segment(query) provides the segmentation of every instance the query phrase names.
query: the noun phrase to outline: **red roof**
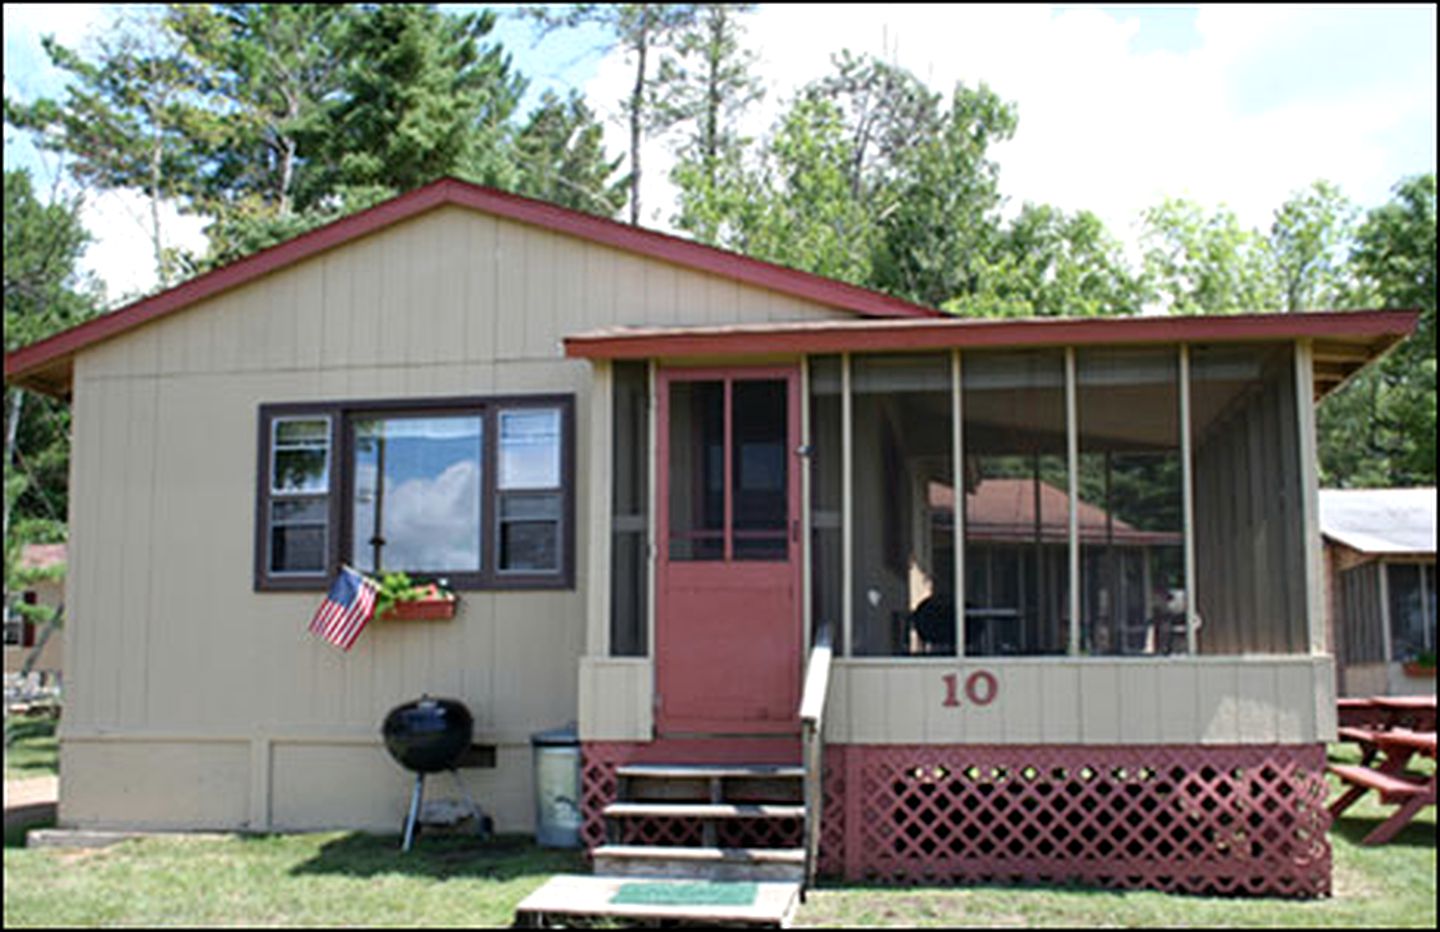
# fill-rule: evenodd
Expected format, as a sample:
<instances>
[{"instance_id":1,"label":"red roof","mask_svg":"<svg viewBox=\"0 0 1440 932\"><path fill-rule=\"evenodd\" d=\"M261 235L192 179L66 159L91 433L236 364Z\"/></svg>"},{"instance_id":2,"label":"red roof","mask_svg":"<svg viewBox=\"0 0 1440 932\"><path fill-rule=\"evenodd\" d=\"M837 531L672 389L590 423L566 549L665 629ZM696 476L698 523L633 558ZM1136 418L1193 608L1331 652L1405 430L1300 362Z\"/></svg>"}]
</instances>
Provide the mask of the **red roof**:
<instances>
[{"instance_id":1,"label":"red roof","mask_svg":"<svg viewBox=\"0 0 1440 932\"><path fill-rule=\"evenodd\" d=\"M68 389L71 358L83 349L282 268L443 205L457 205L685 267L863 315L878 317L944 317L942 312L859 287L667 235L451 178L445 178L309 232L5 355L5 379L48 393L62 394Z\"/></svg>"},{"instance_id":2,"label":"red roof","mask_svg":"<svg viewBox=\"0 0 1440 932\"><path fill-rule=\"evenodd\" d=\"M1034 541L1036 521L1036 483L1030 478L992 478L980 481L974 490L966 493L965 533L968 539L1001 542ZM1124 545L1180 544L1182 540L1181 532L1147 531L1141 530L1118 518L1112 518L1107 530L1107 514L1104 509L1081 500L1076 504L1080 539L1086 543L1102 543L1108 540ZM1065 491L1045 482L1039 482L1039 499L1041 541L1063 543L1068 540L1068 497ZM953 513L955 495L952 486L931 481L928 493L930 507L938 511Z\"/></svg>"},{"instance_id":3,"label":"red roof","mask_svg":"<svg viewBox=\"0 0 1440 932\"><path fill-rule=\"evenodd\" d=\"M67 556L67 545L63 543L56 544L27 544L22 547L19 564L22 569L45 569L66 563Z\"/></svg>"},{"instance_id":4,"label":"red roof","mask_svg":"<svg viewBox=\"0 0 1440 932\"><path fill-rule=\"evenodd\" d=\"M613 328L570 336L564 340L567 356L596 359L631 359L758 355L928 351L956 348L1115 345L1172 345L1182 343L1312 340L1316 395L1333 390L1354 372L1408 336L1415 328L1419 312L1408 309L1280 314L1066 318L955 318L912 320L810 321L711 326Z\"/></svg>"}]
</instances>

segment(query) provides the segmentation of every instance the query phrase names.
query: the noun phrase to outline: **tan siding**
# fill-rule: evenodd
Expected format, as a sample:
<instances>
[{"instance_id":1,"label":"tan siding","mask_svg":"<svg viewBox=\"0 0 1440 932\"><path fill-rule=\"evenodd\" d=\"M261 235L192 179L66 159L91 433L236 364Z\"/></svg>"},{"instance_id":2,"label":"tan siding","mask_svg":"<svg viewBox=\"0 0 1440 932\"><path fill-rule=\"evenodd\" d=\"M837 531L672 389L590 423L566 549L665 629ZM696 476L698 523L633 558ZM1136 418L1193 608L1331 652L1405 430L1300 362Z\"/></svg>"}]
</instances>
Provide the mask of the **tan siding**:
<instances>
[{"instance_id":1,"label":"tan siding","mask_svg":"<svg viewBox=\"0 0 1440 932\"><path fill-rule=\"evenodd\" d=\"M581 661L578 728L581 739L589 741L641 741L650 739L652 728L652 709L650 701L653 681L653 664L647 659L587 657Z\"/></svg>"},{"instance_id":2,"label":"tan siding","mask_svg":"<svg viewBox=\"0 0 1440 932\"><path fill-rule=\"evenodd\" d=\"M1142 745L1153 744L1309 743L1333 737L1333 725L1318 719L1315 711L1334 707L1333 684L1325 658L1278 657L1223 660L1174 658L1153 663L1131 661L990 659L949 665L930 662L838 660L827 715L827 740L863 744L913 743ZM994 674L999 687L993 703L978 707L965 696L965 680L978 669ZM943 676L953 672L958 676L958 707L944 707Z\"/></svg>"},{"instance_id":3,"label":"tan siding","mask_svg":"<svg viewBox=\"0 0 1440 932\"><path fill-rule=\"evenodd\" d=\"M75 455L67 637L67 767L75 767L65 817L76 823L234 825L269 815L296 826L326 822L393 827L408 790L373 738L386 710L425 691L452 694L471 706L484 739L500 745L501 766L490 776L471 776L504 827L530 824L528 734L578 718L579 664L592 611L584 587L589 570L592 483L592 437L589 365L560 355L565 334L620 324L735 322L852 316L839 311L456 207L435 210L205 301L80 353L75 365ZM576 591L528 593L465 593L455 620L425 623L374 623L349 654L340 654L304 631L320 595L252 592L257 411L262 403L537 392L575 394L577 416ZM652 677L631 667L618 676L627 728L648 731ZM352 767L356 782L328 810L301 773ZM114 787L92 775L97 766L117 769ZM895 709L920 710L898 685ZM336 751L334 733L352 742ZM209 804L194 785L214 790Z\"/></svg>"}]
</instances>

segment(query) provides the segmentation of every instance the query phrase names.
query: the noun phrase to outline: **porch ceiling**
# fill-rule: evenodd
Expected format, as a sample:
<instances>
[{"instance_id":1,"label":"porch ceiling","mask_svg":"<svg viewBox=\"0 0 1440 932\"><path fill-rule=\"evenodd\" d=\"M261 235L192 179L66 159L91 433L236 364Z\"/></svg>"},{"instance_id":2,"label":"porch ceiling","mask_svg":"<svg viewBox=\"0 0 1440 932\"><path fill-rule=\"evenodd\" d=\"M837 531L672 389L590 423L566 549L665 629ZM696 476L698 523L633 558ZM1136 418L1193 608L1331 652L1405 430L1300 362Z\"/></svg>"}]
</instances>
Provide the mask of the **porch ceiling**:
<instances>
[{"instance_id":1,"label":"porch ceiling","mask_svg":"<svg viewBox=\"0 0 1440 932\"><path fill-rule=\"evenodd\" d=\"M631 360L654 358L747 357L760 355L918 351L962 348L1119 345L1312 340L1316 397L1322 397L1414 331L1418 310L1374 310L1367 311L1189 317L979 319L971 318L789 322L742 325L660 328L613 328L568 336L564 341L566 355L573 358Z\"/></svg>"}]
</instances>

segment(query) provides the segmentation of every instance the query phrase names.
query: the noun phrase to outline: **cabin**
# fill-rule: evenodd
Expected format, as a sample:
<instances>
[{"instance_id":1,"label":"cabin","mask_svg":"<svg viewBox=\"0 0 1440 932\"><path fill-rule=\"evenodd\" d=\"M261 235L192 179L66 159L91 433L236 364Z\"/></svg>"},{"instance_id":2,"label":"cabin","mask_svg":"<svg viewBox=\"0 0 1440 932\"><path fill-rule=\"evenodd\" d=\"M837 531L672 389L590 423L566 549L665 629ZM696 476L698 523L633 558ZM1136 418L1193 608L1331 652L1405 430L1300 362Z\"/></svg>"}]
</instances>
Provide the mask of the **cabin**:
<instances>
[{"instance_id":1,"label":"cabin","mask_svg":"<svg viewBox=\"0 0 1440 932\"><path fill-rule=\"evenodd\" d=\"M1337 688L1340 696L1434 694L1436 637L1436 490L1432 487L1407 489L1321 489L1318 496L1326 583L1327 631L1337 668Z\"/></svg>"},{"instance_id":2,"label":"cabin","mask_svg":"<svg viewBox=\"0 0 1440 932\"><path fill-rule=\"evenodd\" d=\"M1121 887L1312 896L1330 891L1324 744L1335 737L1335 669L1324 634L1313 407L1326 392L1413 331L1413 312L1025 320L960 319L853 286L446 178L7 355L7 381L70 400L74 427L59 823L74 828L397 831L406 808L410 776L385 755L378 728L388 709L426 693L461 699L475 715L477 754L459 773L502 831L529 831L535 817L530 735L574 721L580 742L581 836L600 869L660 859L726 859L876 882L1075 881ZM339 564L445 579L461 598L450 620L371 622L348 653L306 630Z\"/></svg>"},{"instance_id":3,"label":"cabin","mask_svg":"<svg viewBox=\"0 0 1440 932\"><path fill-rule=\"evenodd\" d=\"M50 617L63 603L66 544L25 544L18 555L17 567L34 577L14 596L19 603L44 610L38 615L29 615L11 606L7 606L4 624L4 670L7 675L28 672L42 682L58 682L63 672L63 642L43 619Z\"/></svg>"}]
</instances>

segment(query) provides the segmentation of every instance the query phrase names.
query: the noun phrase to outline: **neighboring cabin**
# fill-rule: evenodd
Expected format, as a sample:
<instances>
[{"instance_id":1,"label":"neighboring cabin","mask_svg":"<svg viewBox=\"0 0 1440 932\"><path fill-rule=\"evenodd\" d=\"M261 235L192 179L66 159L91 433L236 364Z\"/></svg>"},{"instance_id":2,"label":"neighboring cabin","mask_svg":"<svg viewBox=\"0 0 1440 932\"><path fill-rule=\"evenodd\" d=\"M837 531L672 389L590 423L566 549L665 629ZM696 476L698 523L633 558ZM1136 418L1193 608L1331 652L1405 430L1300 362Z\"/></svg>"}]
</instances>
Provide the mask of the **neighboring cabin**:
<instances>
[{"instance_id":1,"label":"neighboring cabin","mask_svg":"<svg viewBox=\"0 0 1440 932\"><path fill-rule=\"evenodd\" d=\"M1341 696L1431 694L1435 693L1436 613L1436 488L1320 490L1320 530L1324 538L1328 613L1327 626L1337 665L1337 686Z\"/></svg>"},{"instance_id":2,"label":"neighboring cabin","mask_svg":"<svg viewBox=\"0 0 1440 932\"><path fill-rule=\"evenodd\" d=\"M61 675L63 667L63 638L57 631L47 638L44 634L46 622L27 619L16 612L4 622L5 673L9 674L21 671L40 640L44 638L44 643L30 670L47 678ZM56 567L63 571L66 561L66 544L27 544L22 547L19 562L19 569L49 571L41 574L14 596L26 605L43 607L51 613L63 603L65 575L54 575Z\"/></svg>"},{"instance_id":3,"label":"neighboring cabin","mask_svg":"<svg viewBox=\"0 0 1440 932\"><path fill-rule=\"evenodd\" d=\"M1327 893L1330 883L1323 768L1335 727L1334 666L1325 646L1314 456L1313 402L1414 329L1413 312L1023 321L960 320L862 289L453 180L442 180L7 356L7 380L69 399L75 416L60 823L78 827L398 830L410 782L378 741L385 711L424 692L464 700L494 764L462 771L503 832L528 829L533 817L530 734L575 720L583 743L585 843L602 844L601 811L617 794L616 768L631 763L799 762L801 671L822 630L838 645L826 710L821 868L852 878L967 880L1012 877L1225 892ZM340 562L446 578L462 598L452 621L372 622L348 655L307 634L306 625ZM693 837L655 818L629 827L627 839Z\"/></svg>"}]
</instances>

